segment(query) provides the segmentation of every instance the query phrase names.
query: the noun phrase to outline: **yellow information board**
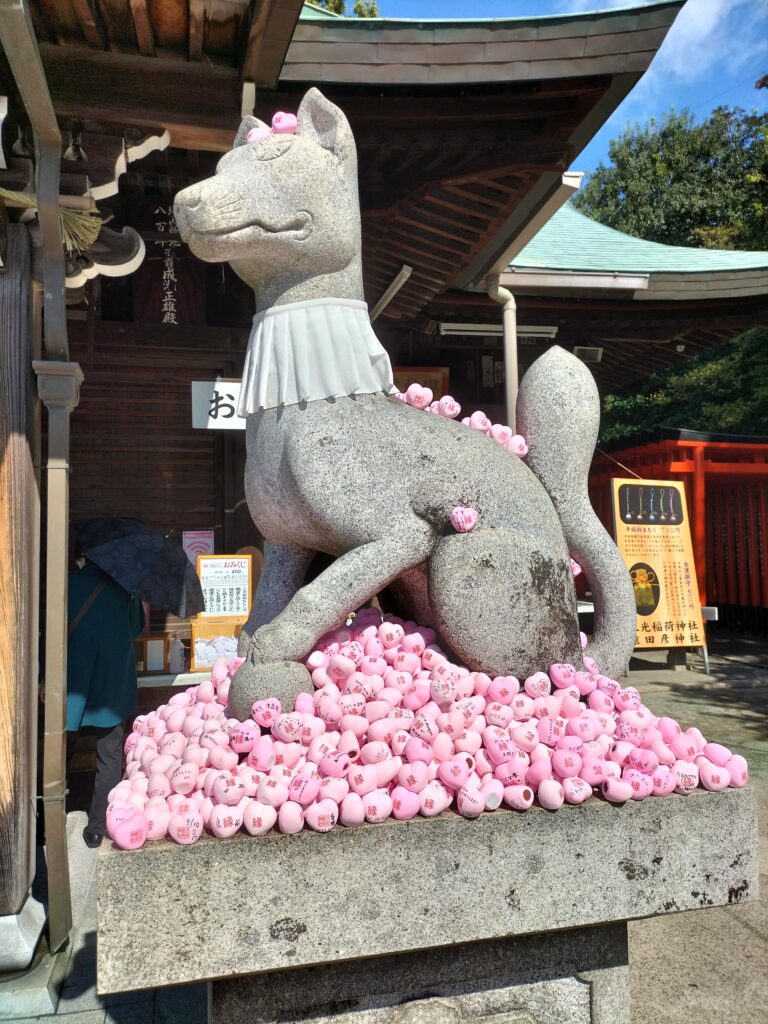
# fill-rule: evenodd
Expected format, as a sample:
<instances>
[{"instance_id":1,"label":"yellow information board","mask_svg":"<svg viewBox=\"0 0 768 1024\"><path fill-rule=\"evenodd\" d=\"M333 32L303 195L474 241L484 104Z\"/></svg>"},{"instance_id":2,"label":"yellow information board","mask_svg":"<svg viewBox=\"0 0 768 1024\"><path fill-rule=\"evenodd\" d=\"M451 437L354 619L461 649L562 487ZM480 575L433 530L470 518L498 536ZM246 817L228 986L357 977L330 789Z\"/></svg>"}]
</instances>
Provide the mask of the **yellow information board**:
<instances>
[{"instance_id":1,"label":"yellow information board","mask_svg":"<svg viewBox=\"0 0 768 1024\"><path fill-rule=\"evenodd\" d=\"M633 585L637 615L636 648L702 647L705 643L701 608L684 487L682 482L643 480L634 478L612 480L613 515L616 543L628 567Z\"/></svg>"}]
</instances>

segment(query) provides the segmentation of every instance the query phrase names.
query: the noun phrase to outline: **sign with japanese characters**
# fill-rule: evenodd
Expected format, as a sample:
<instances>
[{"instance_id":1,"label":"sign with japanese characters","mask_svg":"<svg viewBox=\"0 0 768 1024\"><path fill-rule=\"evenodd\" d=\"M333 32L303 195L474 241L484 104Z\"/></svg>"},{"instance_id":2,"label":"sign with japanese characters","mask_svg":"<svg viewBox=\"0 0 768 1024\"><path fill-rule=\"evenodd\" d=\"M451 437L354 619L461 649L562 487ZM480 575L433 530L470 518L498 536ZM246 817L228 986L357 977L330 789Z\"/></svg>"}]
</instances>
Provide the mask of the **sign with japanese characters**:
<instances>
[{"instance_id":1,"label":"sign with japanese characters","mask_svg":"<svg viewBox=\"0 0 768 1024\"><path fill-rule=\"evenodd\" d=\"M203 593L206 608L200 615L207 617L238 617L247 618L251 604L252 576L251 555L200 555L197 559L197 571Z\"/></svg>"},{"instance_id":2,"label":"sign with japanese characters","mask_svg":"<svg viewBox=\"0 0 768 1024\"><path fill-rule=\"evenodd\" d=\"M633 586L637 615L636 648L700 647L705 643L699 591L696 575L684 485L678 482L634 479L614 479L612 495L616 543L628 567Z\"/></svg>"},{"instance_id":3,"label":"sign with japanese characters","mask_svg":"<svg viewBox=\"0 0 768 1024\"><path fill-rule=\"evenodd\" d=\"M221 379L213 381L191 381L192 405L192 428L207 429L245 429L246 419L237 415L237 406L241 385L239 380Z\"/></svg>"}]
</instances>

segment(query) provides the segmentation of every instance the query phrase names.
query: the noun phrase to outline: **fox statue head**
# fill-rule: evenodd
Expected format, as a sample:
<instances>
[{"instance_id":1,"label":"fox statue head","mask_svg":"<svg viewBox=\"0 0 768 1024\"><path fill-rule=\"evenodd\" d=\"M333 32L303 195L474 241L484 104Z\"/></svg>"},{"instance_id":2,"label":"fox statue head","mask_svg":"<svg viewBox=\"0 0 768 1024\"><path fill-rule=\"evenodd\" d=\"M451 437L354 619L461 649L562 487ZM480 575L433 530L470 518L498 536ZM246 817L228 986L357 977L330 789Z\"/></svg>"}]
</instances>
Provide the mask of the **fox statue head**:
<instances>
[{"instance_id":1,"label":"fox statue head","mask_svg":"<svg viewBox=\"0 0 768 1024\"><path fill-rule=\"evenodd\" d=\"M254 117L245 117L234 141L233 149L220 159L214 176L180 191L175 198L174 211L181 236L196 256L208 262L228 261L239 276L256 291L257 308L289 302L328 297L362 299L362 290L356 145L348 122L343 112L313 87L305 94L297 112L297 128L294 134L269 134L269 127Z\"/></svg>"}]
</instances>

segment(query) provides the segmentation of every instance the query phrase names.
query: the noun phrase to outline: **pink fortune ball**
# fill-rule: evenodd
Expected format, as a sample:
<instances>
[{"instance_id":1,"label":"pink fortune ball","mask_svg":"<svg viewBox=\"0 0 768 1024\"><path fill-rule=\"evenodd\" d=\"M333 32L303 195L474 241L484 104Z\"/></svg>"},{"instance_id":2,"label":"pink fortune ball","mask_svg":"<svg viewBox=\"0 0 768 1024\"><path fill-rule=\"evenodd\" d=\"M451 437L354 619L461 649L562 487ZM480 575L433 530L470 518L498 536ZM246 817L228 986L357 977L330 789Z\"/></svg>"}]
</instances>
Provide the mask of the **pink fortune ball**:
<instances>
[{"instance_id":1,"label":"pink fortune ball","mask_svg":"<svg viewBox=\"0 0 768 1024\"><path fill-rule=\"evenodd\" d=\"M148 827L147 838L150 841L156 841L162 839L167 835L169 822L172 815L170 809L164 801L150 801L144 812Z\"/></svg>"},{"instance_id":2,"label":"pink fortune ball","mask_svg":"<svg viewBox=\"0 0 768 1024\"><path fill-rule=\"evenodd\" d=\"M175 814L170 820L168 826L168 835L176 842L181 845L191 845L199 839L204 829L203 816L198 812L191 812L184 814Z\"/></svg>"},{"instance_id":3,"label":"pink fortune ball","mask_svg":"<svg viewBox=\"0 0 768 1024\"><path fill-rule=\"evenodd\" d=\"M672 771L676 779L676 783L675 792L682 795L688 795L697 788L699 780L699 768L693 763L687 762L683 760L677 760L672 767Z\"/></svg>"},{"instance_id":4,"label":"pink fortune ball","mask_svg":"<svg viewBox=\"0 0 768 1024\"><path fill-rule=\"evenodd\" d=\"M748 764L745 758L740 755L734 755L731 759L725 766L731 776L731 780L730 784L731 788L741 788L746 785L748 778Z\"/></svg>"},{"instance_id":5,"label":"pink fortune ball","mask_svg":"<svg viewBox=\"0 0 768 1024\"><path fill-rule=\"evenodd\" d=\"M215 804L222 804L228 806L235 806L245 795L245 783L238 777L231 774L221 774L215 780L212 785L210 795Z\"/></svg>"},{"instance_id":6,"label":"pink fortune ball","mask_svg":"<svg viewBox=\"0 0 768 1024\"><path fill-rule=\"evenodd\" d=\"M298 833L302 830L305 818L303 808L297 802L291 801L287 801L281 805L278 814L278 826L281 832L286 835L293 835Z\"/></svg>"},{"instance_id":7,"label":"pink fortune ball","mask_svg":"<svg viewBox=\"0 0 768 1024\"><path fill-rule=\"evenodd\" d=\"M249 144L253 144L263 139L268 137L272 134L272 130L268 127L258 127L251 128L246 137L246 142Z\"/></svg>"},{"instance_id":8,"label":"pink fortune ball","mask_svg":"<svg viewBox=\"0 0 768 1024\"><path fill-rule=\"evenodd\" d=\"M503 783L497 779L493 778L489 778L482 783L480 793L483 799L486 811L494 811L500 806L503 800L504 790Z\"/></svg>"},{"instance_id":9,"label":"pink fortune ball","mask_svg":"<svg viewBox=\"0 0 768 1024\"><path fill-rule=\"evenodd\" d=\"M182 763L172 774L170 780L170 785L175 794L187 795L193 791L196 785L198 779L199 771L197 764L191 763Z\"/></svg>"},{"instance_id":10,"label":"pink fortune ball","mask_svg":"<svg viewBox=\"0 0 768 1024\"><path fill-rule=\"evenodd\" d=\"M375 765L355 765L348 772L347 779L351 790L359 796L364 797L378 788L378 774Z\"/></svg>"},{"instance_id":11,"label":"pink fortune ball","mask_svg":"<svg viewBox=\"0 0 768 1024\"><path fill-rule=\"evenodd\" d=\"M652 795L654 786L653 778L635 769L627 767L622 774L622 779L630 784L633 789L633 800L642 800Z\"/></svg>"},{"instance_id":12,"label":"pink fortune ball","mask_svg":"<svg viewBox=\"0 0 768 1024\"><path fill-rule=\"evenodd\" d=\"M341 804L344 799L349 793L349 785L346 779L336 779L328 777L322 780L320 787L320 797L332 799L337 804Z\"/></svg>"},{"instance_id":13,"label":"pink fortune ball","mask_svg":"<svg viewBox=\"0 0 768 1024\"><path fill-rule=\"evenodd\" d=\"M209 764L216 769L227 771L233 771L237 766L239 760L237 754L232 750L228 750L221 746L217 746L210 750L209 757Z\"/></svg>"},{"instance_id":14,"label":"pink fortune ball","mask_svg":"<svg viewBox=\"0 0 768 1024\"><path fill-rule=\"evenodd\" d=\"M462 533L469 532L474 529L477 524L478 518L478 514L476 510L470 507L460 506L456 506L452 509L450 517L452 526L457 532Z\"/></svg>"},{"instance_id":15,"label":"pink fortune ball","mask_svg":"<svg viewBox=\"0 0 768 1024\"><path fill-rule=\"evenodd\" d=\"M715 765L722 767L726 766L733 756L732 752L726 747L720 744L714 743L706 743L702 751L706 758Z\"/></svg>"},{"instance_id":16,"label":"pink fortune ball","mask_svg":"<svg viewBox=\"0 0 768 1024\"><path fill-rule=\"evenodd\" d=\"M562 782L563 789L565 796L565 801L570 804L580 804L586 801L592 794L592 788L583 778L577 777L566 778Z\"/></svg>"},{"instance_id":17,"label":"pink fortune ball","mask_svg":"<svg viewBox=\"0 0 768 1024\"><path fill-rule=\"evenodd\" d=\"M414 383L409 386L405 393L407 403L417 409L425 409L433 402L433 394L432 390L417 383Z\"/></svg>"},{"instance_id":18,"label":"pink fortune ball","mask_svg":"<svg viewBox=\"0 0 768 1024\"><path fill-rule=\"evenodd\" d=\"M305 809L304 816L305 823L314 831L321 832L328 832L337 824L339 811L337 804L331 799L327 798L311 804Z\"/></svg>"},{"instance_id":19,"label":"pink fortune ball","mask_svg":"<svg viewBox=\"0 0 768 1024\"><path fill-rule=\"evenodd\" d=\"M505 803L510 807L516 810L523 811L528 809L532 805L534 798L534 793L532 788L525 785L515 784L504 788L503 798Z\"/></svg>"},{"instance_id":20,"label":"pink fortune ball","mask_svg":"<svg viewBox=\"0 0 768 1024\"><path fill-rule=\"evenodd\" d=\"M420 807L420 801L418 793L408 789L403 786L395 786L391 792L392 806L392 816L398 820L408 820L414 817L418 814Z\"/></svg>"},{"instance_id":21,"label":"pink fortune ball","mask_svg":"<svg viewBox=\"0 0 768 1024\"><path fill-rule=\"evenodd\" d=\"M232 836L240 829L243 819L242 813L236 807L223 804L215 804L211 811L207 825L211 832L219 838L228 838Z\"/></svg>"},{"instance_id":22,"label":"pink fortune ball","mask_svg":"<svg viewBox=\"0 0 768 1024\"><path fill-rule=\"evenodd\" d=\"M609 778L602 783L601 790L603 797L608 801L612 803L625 803L633 798L634 791L630 783L620 779Z\"/></svg>"},{"instance_id":23,"label":"pink fortune ball","mask_svg":"<svg viewBox=\"0 0 768 1024\"><path fill-rule=\"evenodd\" d=\"M448 760L443 762L438 766L437 773L438 780L448 789L452 791L456 791L462 788L466 783L470 774L470 765L464 757L460 756L456 756Z\"/></svg>"},{"instance_id":24,"label":"pink fortune ball","mask_svg":"<svg viewBox=\"0 0 768 1024\"><path fill-rule=\"evenodd\" d=\"M471 819L478 817L485 809L486 803L485 798L481 790L473 786L465 785L458 792L456 796L456 808L461 815L466 818ZM426 813L422 808L422 814Z\"/></svg>"},{"instance_id":25,"label":"pink fortune ball","mask_svg":"<svg viewBox=\"0 0 768 1024\"><path fill-rule=\"evenodd\" d=\"M278 808L288 800L288 786L276 779L267 777L261 781L257 790L256 798L259 802L268 804L274 808Z\"/></svg>"},{"instance_id":26,"label":"pink fortune ball","mask_svg":"<svg viewBox=\"0 0 768 1024\"><path fill-rule=\"evenodd\" d=\"M563 805L565 798L565 794L561 783L554 779L545 779L539 785L537 791L537 797L540 804L544 809L551 810L557 810Z\"/></svg>"},{"instance_id":27,"label":"pink fortune ball","mask_svg":"<svg viewBox=\"0 0 768 1024\"><path fill-rule=\"evenodd\" d=\"M365 807L362 799L358 793L350 793L345 797L340 806L339 817L341 823L347 827L356 827L363 824L365 820Z\"/></svg>"},{"instance_id":28,"label":"pink fortune ball","mask_svg":"<svg viewBox=\"0 0 768 1024\"><path fill-rule=\"evenodd\" d=\"M125 850L136 850L143 846L147 839L149 828L147 820L143 814L136 813L116 826L112 838L118 847Z\"/></svg>"},{"instance_id":29,"label":"pink fortune ball","mask_svg":"<svg viewBox=\"0 0 768 1024\"><path fill-rule=\"evenodd\" d=\"M565 663L555 663L549 667L549 675L554 686L558 688L566 688L574 683L576 671L573 665Z\"/></svg>"},{"instance_id":30,"label":"pink fortune ball","mask_svg":"<svg viewBox=\"0 0 768 1024\"><path fill-rule=\"evenodd\" d=\"M245 806L243 813L243 826L250 835L255 836L264 835L272 829L277 820L277 810L271 805L254 800L250 800Z\"/></svg>"},{"instance_id":31,"label":"pink fortune ball","mask_svg":"<svg viewBox=\"0 0 768 1024\"><path fill-rule=\"evenodd\" d=\"M513 435L507 443L506 448L513 454L519 457L524 457L528 452L528 447L524 438L520 435Z\"/></svg>"},{"instance_id":32,"label":"pink fortune ball","mask_svg":"<svg viewBox=\"0 0 768 1024\"><path fill-rule=\"evenodd\" d=\"M321 784L321 779L317 776L312 776L305 772L299 771L291 780L288 789L289 795L289 799L298 803L305 808L315 801L320 792Z\"/></svg>"},{"instance_id":33,"label":"pink fortune ball","mask_svg":"<svg viewBox=\"0 0 768 1024\"><path fill-rule=\"evenodd\" d=\"M724 790L731 784L731 777L727 768L714 763L708 759L704 759L699 765L699 773L701 785L707 790L717 792Z\"/></svg>"},{"instance_id":34,"label":"pink fortune ball","mask_svg":"<svg viewBox=\"0 0 768 1024\"><path fill-rule=\"evenodd\" d=\"M106 814L106 830L110 838L114 838L114 834L117 827L124 822L134 816L137 812L134 806L125 802L119 802L115 801L108 806Z\"/></svg>"},{"instance_id":35,"label":"pink fortune ball","mask_svg":"<svg viewBox=\"0 0 768 1024\"><path fill-rule=\"evenodd\" d=\"M438 403L438 412L443 416L449 418L456 418L461 413L461 407L457 401L450 395L446 395L441 398Z\"/></svg>"},{"instance_id":36,"label":"pink fortune ball","mask_svg":"<svg viewBox=\"0 0 768 1024\"><path fill-rule=\"evenodd\" d=\"M365 796L363 800L365 808L365 820L370 823L380 823L387 819L391 814L393 809L393 803L389 794L383 789L376 789Z\"/></svg>"}]
</instances>

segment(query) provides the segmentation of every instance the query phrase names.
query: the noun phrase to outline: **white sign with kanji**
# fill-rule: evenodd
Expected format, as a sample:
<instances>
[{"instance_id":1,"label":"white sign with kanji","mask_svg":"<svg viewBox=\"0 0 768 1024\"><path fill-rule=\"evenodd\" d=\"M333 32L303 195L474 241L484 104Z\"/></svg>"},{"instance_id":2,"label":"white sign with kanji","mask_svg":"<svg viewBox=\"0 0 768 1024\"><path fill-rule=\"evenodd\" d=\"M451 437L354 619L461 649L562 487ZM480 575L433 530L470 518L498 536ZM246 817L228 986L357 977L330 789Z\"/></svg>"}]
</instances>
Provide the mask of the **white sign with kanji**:
<instances>
[{"instance_id":1,"label":"white sign with kanji","mask_svg":"<svg viewBox=\"0 0 768 1024\"><path fill-rule=\"evenodd\" d=\"M251 555L236 555L202 556L197 557L197 570L205 600L205 609L200 615L205 616L247 618L250 610L251 598Z\"/></svg>"},{"instance_id":2,"label":"white sign with kanji","mask_svg":"<svg viewBox=\"0 0 768 1024\"><path fill-rule=\"evenodd\" d=\"M236 411L241 387L240 380L218 380L212 381L191 381L192 411L192 428L239 430L245 429L246 419L238 416Z\"/></svg>"}]
</instances>

